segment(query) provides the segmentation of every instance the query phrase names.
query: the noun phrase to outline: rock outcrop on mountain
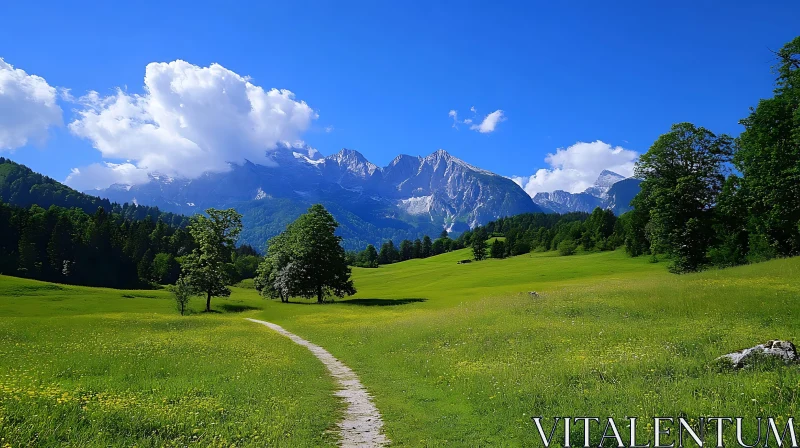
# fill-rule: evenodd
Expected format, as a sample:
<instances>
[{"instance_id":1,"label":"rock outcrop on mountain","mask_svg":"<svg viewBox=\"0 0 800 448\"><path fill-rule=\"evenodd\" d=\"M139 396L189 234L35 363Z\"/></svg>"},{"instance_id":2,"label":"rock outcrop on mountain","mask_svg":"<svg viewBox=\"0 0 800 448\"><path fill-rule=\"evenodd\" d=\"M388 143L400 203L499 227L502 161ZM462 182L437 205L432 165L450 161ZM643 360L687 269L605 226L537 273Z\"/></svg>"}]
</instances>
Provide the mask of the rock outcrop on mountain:
<instances>
[{"instance_id":1,"label":"rock outcrop on mountain","mask_svg":"<svg viewBox=\"0 0 800 448\"><path fill-rule=\"evenodd\" d=\"M356 150L345 149L326 157L307 147L284 146L269 154L263 163L230 164L228 172L206 173L196 179L179 179L152 173L148 183L134 186L116 185L93 193L121 203L133 203L157 206L163 210L186 214L201 212L209 207L234 207L244 214L245 229L241 240L260 248L264 242L313 203L322 203L331 210L342 225L341 233L348 248L361 248L368 243L376 244L386 239L416 238L425 234L433 236L445 229L451 232L460 232L503 216L542 211L524 191L510 179L473 166L441 149L425 157L400 155L385 167L377 167Z\"/></svg>"}]
</instances>

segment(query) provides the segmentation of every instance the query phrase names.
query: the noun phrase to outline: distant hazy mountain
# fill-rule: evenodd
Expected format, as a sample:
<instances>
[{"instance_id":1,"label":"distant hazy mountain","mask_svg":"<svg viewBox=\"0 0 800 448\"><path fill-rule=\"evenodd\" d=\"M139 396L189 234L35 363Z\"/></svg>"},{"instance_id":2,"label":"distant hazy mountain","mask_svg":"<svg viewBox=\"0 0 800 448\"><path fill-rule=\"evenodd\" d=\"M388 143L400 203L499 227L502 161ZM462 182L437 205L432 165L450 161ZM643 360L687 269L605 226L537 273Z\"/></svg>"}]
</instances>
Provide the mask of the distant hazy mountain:
<instances>
[{"instance_id":1,"label":"distant hazy mountain","mask_svg":"<svg viewBox=\"0 0 800 448\"><path fill-rule=\"evenodd\" d=\"M639 193L640 189L641 180L634 178L628 178L615 183L607 192L604 208L611 209L617 216L632 209L630 204L634 197Z\"/></svg>"},{"instance_id":2,"label":"distant hazy mountain","mask_svg":"<svg viewBox=\"0 0 800 448\"><path fill-rule=\"evenodd\" d=\"M266 239L276 234L313 203L323 203L342 225L340 232L348 249L362 248L368 243L376 244L387 239L415 238L424 235L437 236L443 228L453 232L460 232L503 216L542 211L520 187L509 179L475 167L441 150L424 157L400 155L383 169L373 164L357 151L346 149L325 158L311 148L286 146L272 153L264 164L245 163L241 165L232 164L228 173L207 173L195 179L179 179L152 173L150 182L137 186L113 185L107 189L90 192L115 201L157 206L163 210L189 214L200 212L209 207L234 207L242 213L245 226L241 241L262 248Z\"/></svg>"},{"instance_id":3,"label":"distant hazy mountain","mask_svg":"<svg viewBox=\"0 0 800 448\"><path fill-rule=\"evenodd\" d=\"M602 206L602 199L587 193L571 193L561 190L557 190L553 192L541 192L536 194L533 199L535 203L548 212L557 213L561 214L578 211L586 211L590 212L596 208Z\"/></svg>"},{"instance_id":4,"label":"distant hazy mountain","mask_svg":"<svg viewBox=\"0 0 800 448\"><path fill-rule=\"evenodd\" d=\"M630 202L638 192L640 180L632 178L627 179L617 173L607 170L603 170L593 185L581 193L571 193L561 190L557 190L553 192L539 192L533 198L534 202L547 212L561 213L576 212L590 212L599 207L612 210L617 215L630 210Z\"/></svg>"}]
</instances>

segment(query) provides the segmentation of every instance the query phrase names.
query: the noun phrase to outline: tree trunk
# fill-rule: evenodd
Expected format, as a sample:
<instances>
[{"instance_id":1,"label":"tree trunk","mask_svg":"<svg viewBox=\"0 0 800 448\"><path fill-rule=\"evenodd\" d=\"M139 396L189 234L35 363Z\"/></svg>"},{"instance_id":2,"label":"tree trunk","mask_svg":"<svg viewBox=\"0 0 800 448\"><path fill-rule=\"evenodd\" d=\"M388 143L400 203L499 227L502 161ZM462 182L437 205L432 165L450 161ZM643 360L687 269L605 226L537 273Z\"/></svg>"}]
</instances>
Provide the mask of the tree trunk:
<instances>
[{"instance_id":1,"label":"tree trunk","mask_svg":"<svg viewBox=\"0 0 800 448\"><path fill-rule=\"evenodd\" d=\"M211 293L207 291L206 311L205 309L206 312L210 312L211 310L210 306L211 300Z\"/></svg>"},{"instance_id":2,"label":"tree trunk","mask_svg":"<svg viewBox=\"0 0 800 448\"><path fill-rule=\"evenodd\" d=\"M318 285L317 289L317 293L318 303L323 303L323 290L321 285Z\"/></svg>"}]
</instances>

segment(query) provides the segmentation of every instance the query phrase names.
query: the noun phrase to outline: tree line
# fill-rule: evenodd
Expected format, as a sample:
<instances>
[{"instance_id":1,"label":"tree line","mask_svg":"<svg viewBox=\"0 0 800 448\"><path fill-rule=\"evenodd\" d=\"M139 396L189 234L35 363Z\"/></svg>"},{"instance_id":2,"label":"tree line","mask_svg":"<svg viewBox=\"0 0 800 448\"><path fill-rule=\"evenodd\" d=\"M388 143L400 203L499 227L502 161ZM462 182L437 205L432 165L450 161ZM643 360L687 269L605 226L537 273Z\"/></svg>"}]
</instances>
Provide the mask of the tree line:
<instances>
[{"instance_id":1,"label":"tree line","mask_svg":"<svg viewBox=\"0 0 800 448\"><path fill-rule=\"evenodd\" d=\"M101 206L91 215L78 208L66 208L53 205L46 209L36 205L27 208L17 207L0 202L0 273L11 275L61 283L129 289L154 287L158 285L174 283L180 274L180 264L196 247L196 241L186 227L171 226L160 219L155 221L148 215L139 220L127 218L117 213L109 213ZM252 278L260 258L252 247L242 246L229 253L228 268L233 279Z\"/></svg>"},{"instance_id":2,"label":"tree line","mask_svg":"<svg viewBox=\"0 0 800 448\"><path fill-rule=\"evenodd\" d=\"M0 157L0 274L12 275L61 283L120 288L147 288L174 283L180 275L181 263L198 245L188 228L191 219L186 216L163 212L157 208L126 203L122 205L79 192L10 160ZM233 280L253 277L261 258L251 246L241 246L232 250L228 255L225 266Z\"/></svg>"},{"instance_id":3,"label":"tree line","mask_svg":"<svg viewBox=\"0 0 800 448\"><path fill-rule=\"evenodd\" d=\"M762 99L740 123L745 130L735 139L689 123L676 124L656 141L637 163L635 173L642 180L640 193L634 198L628 222L625 248L631 256L649 255L655 258L662 256L669 260L671 271L678 273L697 271L712 266L723 267L800 254L800 36L777 51L776 84L772 98Z\"/></svg>"},{"instance_id":4,"label":"tree line","mask_svg":"<svg viewBox=\"0 0 800 448\"><path fill-rule=\"evenodd\" d=\"M406 239L402 240L398 247L392 240L384 241L379 251L372 244L368 244L366 248L359 252L347 252L346 257L347 263L352 266L372 268L407 260L425 258L464 248L463 240L451 239L447 231L443 230L437 239L433 240L426 234L422 239L417 238L413 241Z\"/></svg>"},{"instance_id":5,"label":"tree line","mask_svg":"<svg viewBox=\"0 0 800 448\"><path fill-rule=\"evenodd\" d=\"M347 257L348 265L360 267L374 267L419 258L424 258L464 248L472 248L473 259L502 258L535 252L558 250L565 255L573 255L580 246L587 251L616 249L624 244L626 216L616 217L612 211L598 208L591 213L577 212L561 215L555 214L531 213L502 218L464 232L454 239L444 230L435 241L428 236L414 241L403 240L398 247L390 240L383 243L379 252L373 245L368 245L362 252L348 252Z\"/></svg>"}]
</instances>

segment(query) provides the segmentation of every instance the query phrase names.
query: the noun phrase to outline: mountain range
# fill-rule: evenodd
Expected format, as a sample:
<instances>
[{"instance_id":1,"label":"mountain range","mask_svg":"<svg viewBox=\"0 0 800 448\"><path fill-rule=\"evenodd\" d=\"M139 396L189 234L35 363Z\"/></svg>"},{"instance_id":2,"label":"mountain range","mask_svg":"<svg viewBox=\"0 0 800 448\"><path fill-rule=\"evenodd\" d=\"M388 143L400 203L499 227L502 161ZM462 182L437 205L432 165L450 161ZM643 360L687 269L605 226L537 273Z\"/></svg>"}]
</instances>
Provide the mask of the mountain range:
<instances>
[{"instance_id":1,"label":"mountain range","mask_svg":"<svg viewBox=\"0 0 800 448\"><path fill-rule=\"evenodd\" d=\"M618 215L630 210L630 202L639 190L640 179L628 178L608 170L603 170L593 185L580 193L571 193L561 190L550 192L541 192L533 195L533 201L546 211L556 213L581 212L590 212L598 207L611 210Z\"/></svg>"},{"instance_id":2,"label":"mountain range","mask_svg":"<svg viewBox=\"0 0 800 448\"><path fill-rule=\"evenodd\" d=\"M597 206L605 207L609 204L628 204L629 200L617 197L612 190L623 177L611 172L603 172L595 185L584 193L574 194L559 191L532 198L510 179L476 167L441 150L424 157L400 155L383 168L373 164L357 151L347 148L324 158L318 151L303 145L285 145L270 153L263 163L230 164L228 172L206 173L195 179L176 178L155 173L150 174L150 182L134 186L115 184L106 189L88 192L118 202L157 206L162 210L190 215L211 207L220 208L233 207L243 214L244 229L240 241L262 249L267 239L276 234L314 203L322 203L341 224L339 232L347 249L362 249L368 244L377 244L383 241L420 238L425 234L435 237L443 230L458 233L501 217L525 213L546 212L591 211ZM614 212L625 211L624 206Z\"/></svg>"}]
</instances>

